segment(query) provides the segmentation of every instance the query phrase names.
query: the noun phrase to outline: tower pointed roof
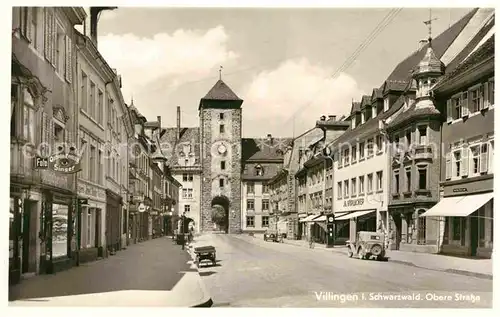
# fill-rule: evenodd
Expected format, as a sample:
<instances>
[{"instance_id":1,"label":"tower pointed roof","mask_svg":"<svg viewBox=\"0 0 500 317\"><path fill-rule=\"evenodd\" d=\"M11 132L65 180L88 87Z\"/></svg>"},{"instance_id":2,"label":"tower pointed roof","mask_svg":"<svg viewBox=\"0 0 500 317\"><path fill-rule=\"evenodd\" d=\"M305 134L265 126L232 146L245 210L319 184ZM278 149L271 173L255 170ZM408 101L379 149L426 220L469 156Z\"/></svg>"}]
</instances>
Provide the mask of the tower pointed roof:
<instances>
[{"instance_id":1,"label":"tower pointed roof","mask_svg":"<svg viewBox=\"0 0 500 317\"><path fill-rule=\"evenodd\" d=\"M426 53L422 59L419 63L414 71L414 76L417 76L421 74L433 73L436 74L444 74L445 68L444 64L436 55L431 45L429 45L426 51Z\"/></svg>"},{"instance_id":2,"label":"tower pointed roof","mask_svg":"<svg viewBox=\"0 0 500 317\"><path fill-rule=\"evenodd\" d=\"M202 99L203 100L214 100L235 101L239 101L243 100L239 98L229 87L229 86L220 79L216 82L216 83L210 90Z\"/></svg>"}]
</instances>

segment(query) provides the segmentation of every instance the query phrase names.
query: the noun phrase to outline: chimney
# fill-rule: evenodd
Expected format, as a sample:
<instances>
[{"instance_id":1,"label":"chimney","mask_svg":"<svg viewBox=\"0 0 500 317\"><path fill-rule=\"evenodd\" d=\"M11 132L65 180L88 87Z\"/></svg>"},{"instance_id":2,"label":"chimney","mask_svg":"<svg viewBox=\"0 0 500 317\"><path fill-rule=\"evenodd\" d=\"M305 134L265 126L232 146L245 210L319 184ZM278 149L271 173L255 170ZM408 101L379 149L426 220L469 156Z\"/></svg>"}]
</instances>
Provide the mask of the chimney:
<instances>
[{"instance_id":1,"label":"chimney","mask_svg":"<svg viewBox=\"0 0 500 317\"><path fill-rule=\"evenodd\" d=\"M181 139L180 138L180 131L181 119L181 115L180 106L177 106L177 140Z\"/></svg>"},{"instance_id":2,"label":"chimney","mask_svg":"<svg viewBox=\"0 0 500 317\"><path fill-rule=\"evenodd\" d=\"M273 139L273 138L271 134L267 134L267 136L268 142L272 143Z\"/></svg>"},{"instance_id":3,"label":"chimney","mask_svg":"<svg viewBox=\"0 0 500 317\"><path fill-rule=\"evenodd\" d=\"M99 12L103 9L96 7L90 7L90 38L97 48L97 28Z\"/></svg>"},{"instance_id":4,"label":"chimney","mask_svg":"<svg viewBox=\"0 0 500 317\"><path fill-rule=\"evenodd\" d=\"M330 115L328 116L330 121L336 121L336 115Z\"/></svg>"},{"instance_id":5,"label":"chimney","mask_svg":"<svg viewBox=\"0 0 500 317\"><path fill-rule=\"evenodd\" d=\"M419 50L421 50L428 42L428 40L427 39L423 39L419 41L418 51Z\"/></svg>"},{"instance_id":6,"label":"chimney","mask_svg":"<svg viewBox=\"0 0 500 317\"><path fill-rule=\"evenodd\" d=\"M325 121L326 120L326 116L324 115L323 114L320 118L320 121Z\"/></svg>"}]
</instances>

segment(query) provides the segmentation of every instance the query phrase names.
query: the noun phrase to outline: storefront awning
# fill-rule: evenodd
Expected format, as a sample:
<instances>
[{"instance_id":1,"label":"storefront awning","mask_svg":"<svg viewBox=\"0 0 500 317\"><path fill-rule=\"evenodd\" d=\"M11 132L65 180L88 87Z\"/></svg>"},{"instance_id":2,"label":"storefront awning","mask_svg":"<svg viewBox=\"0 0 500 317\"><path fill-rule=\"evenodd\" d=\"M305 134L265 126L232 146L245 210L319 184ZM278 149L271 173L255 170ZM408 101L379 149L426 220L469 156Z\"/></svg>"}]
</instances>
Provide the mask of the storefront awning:
<instances>
[{"instance_id":1,"label":"storefront awning","mask_svg":"<svg viewBox=\"0 0 500 317\"><path fill-rule=\"evenodd\" d=\"M300 220L300 222L309 222L313 221L314 218L318 217L317 213L316 215L310 215L305 218Z\"/></svg>"},{"instance_id":2,"label":"storefront awning","mask_svg":"<svg viewBox=\"0 0 500 317\"><path fill-rule=\"evenodd\" d=\"M375 212L375 210L364 210L362 211L352 212L335 218L335 221L349 220L350 219L363 216Z\"/></svg>"},{"instance_id":3,"label":"storefront awning","mask_svg":"<svg viewBox=\"0 0 500 317\"><path fill-rule=\"evenodd\" d=\"M485 204L494 197L494 193L487 193L485 194L480 194L463 196L453 197L446 197L441 200L433 207L426 212L419 216L421 217L427 217L434 216L441 217L464 217L468 216L474 212Z\"/></svg>"},{"instance_id":4,"label":"storefront awning","mask_svg":"<svg viewBox=\"0 0 500 317\"><path fill-rule=\"evenodd\" d=\"M313 220L315 222L326 222L327 218L326 220L326 215L321 215L323 216L318 217Z\"/></svg>"}]
</instances>

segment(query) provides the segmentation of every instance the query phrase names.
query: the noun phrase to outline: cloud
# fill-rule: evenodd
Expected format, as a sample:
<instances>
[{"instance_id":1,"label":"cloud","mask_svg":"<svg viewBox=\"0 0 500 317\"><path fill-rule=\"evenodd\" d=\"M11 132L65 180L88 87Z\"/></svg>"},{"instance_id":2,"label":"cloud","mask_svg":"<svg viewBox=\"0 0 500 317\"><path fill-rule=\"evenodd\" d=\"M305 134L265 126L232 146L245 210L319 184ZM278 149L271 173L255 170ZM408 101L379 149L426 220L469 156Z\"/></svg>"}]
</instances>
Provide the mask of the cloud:
<instances>
[{"instance_id":1,"label":"cloud","mask_svg":"<svg viewBox=\"0 0 500 317\"><path fill-rule=\"evenodd\" d=\"M172 86L189 80L198 80L213 74L213 69L222 64L227 65L236 60L238 55L227 48L228 36L223 26L219 26L205 31L178 29L171 34L159 33L150 38L141 37L131 34L118 35L110 34L99 37L99 50L112 68L116 68L122 76L124 98L129 98L131 94L148 94L144 88L158 80L166 81Z\"/></svg>"},{"instance_id":2,"label":"cloud","mask_svg":"<svg viewBox=\"0 0 500 317\"><path fill-rule=\"evenodd\" d=\"M261 126L266 126L269 131L264 132L282 136L291 136L293 131L293 117L295 114L295 136L313 127L321 115L347 115L350 110L352 98L359 99L362 93L355 79L345 73L341 73L335 78L330 77L336 71L332 68L311 64L306 58L298 60L287 60L273 70L262 72L256 75L244 91L244 120L248 124L244 124L245 134L254 136L263 134Z\"/></svg>"}]
</instances>

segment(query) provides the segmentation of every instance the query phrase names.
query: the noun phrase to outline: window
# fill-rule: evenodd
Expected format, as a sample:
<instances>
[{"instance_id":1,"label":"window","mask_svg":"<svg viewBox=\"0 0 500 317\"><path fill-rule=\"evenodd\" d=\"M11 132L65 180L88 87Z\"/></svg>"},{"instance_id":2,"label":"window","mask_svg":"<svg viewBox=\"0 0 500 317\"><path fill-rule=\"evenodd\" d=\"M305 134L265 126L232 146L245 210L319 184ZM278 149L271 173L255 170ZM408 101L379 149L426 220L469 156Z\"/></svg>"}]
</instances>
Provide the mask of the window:
<instances>
[{"instance_id":1,"label":"window","mask_svg":"<svg viewBox=\"0 0 500 317\"><path fill-rule=\"evenodd\" d=\"M343 195L342 190L342 182L338 182L337 185L337 193L338 199L342 199Z\"/></svg>"},{"instance_id":2,"label":"window","mask_svg":"<svg viewBox=\"0 0 500 317\"><path fill-rule=\"evenodd\" d=\"M422 190L426 190L427 188L427 167L420 167L418 168L419 182L419 189Z\"/></svg>"},{"instance_id":3,"label":"window","mask_svg":"<svg viewBox=\"0 0 500 317\"><path fill-rule=\"evenodd\" d=\"M92 230L93 226L92 215L92 209L90 208L88 208L87 215L87 232L86 247L88 248L92 247Z\"/></svg>"},{"instance_id":4,"label":"window","mask_svg":"<svg viewBox=\"0 0 500 317\"><path fill-rule=\"evenodd\" d=\"M351 196L356 196L357 187L355 186L357 185L356 178L352 178L351 181Z\"/></svg>"},{"instance_id":5,"label":"window","mask_svg":"<svg viewBox=\"0 0 500 317\"><path fill-rule=\"evenodd\" d=\"M420 126L418 127L419 137L419 144L422 145L426 145L427 143L427 126Z\"/></svg>"},{"instance_id":6,"label":"window","mask_svg":"<svg viewBox=\"0 0 500 317\"><path fill-rule=\"evenodd\" d=\"M262 192L265 194L269 192L269 186L267 185L263 185L262 188Z\"/></svg>"},{"instance_id":7,"label":"window","mask_svg":"<svg viewBox=\"0 0 500 317\"><path fill-rule=\"evenodd\" d=\"M365 179L364 174L363 176L359 176L359 194L364 194L364 181Z\"/></svg>"},{"instance_id":8,"label":"window","mask_svg":"<svg viewBox=\"0 0 500 317\"><path fill-rule=\"evenodd\" d=\"M400 190L400 179L399 172L395 172L394 175L394 184L393 193L398 194L399 194Z\"/></svg>"},{"instance_id":9,"label":"window","mask_svg":"<svg viewBox=\"0 0 500 317\"><path fill-rule=\"evenodd\" d=\"M480 173L487 173L489 164L488 165L489 153L489 145L488 143L484 143L481 145L480 164Z\"/></svg>"},{"instance_id":10,"label":"window","mask_svg":"<svg viewBox=\"0 0 500 317\"><path fill-rule=\"evenodd\" d=\"M471 91L470 90L471 98L471 111L472 113L480 111L481 107L481 99L483 86L480 86L480 87Z\"/></svg>"},{"instance_id":11,"label":"window","mask_svg":"<svg viewBox=\"0 0 500 317\"><path fill-rule=\"evenodd\" d=\"M30 143L35 144L35 119L34 102L32 96L28 90L24 88L23 101L24 99L23 108L23 135L26 140Z\"/></svg>"},{"instance_id":12,"label":"window","mask_svg":"<svg viewBox=\"0 0 500 317\"><path fill-rule=\"evenodd\" d=\"M224 119L224 113L219 113L219 119L222 120Z\"/></svg>"},{"instance_id":13,"label":"window","mask_svg":"<svg viewBox=\"0 0 500 317\"><path fill-rule=\"evenodd\" d=\"M377 108L376 104L370 108L372 108L372 118L375 118L377 115Z\"/></svg>"},{"instance_id":14,"label":"window","mask_svg":"<svg viewBox=\"0 0 500 317\"><path fill-rule=\"evenodd\" d=\"M471 175L479 175L480 173L480 146L478 145L474 146L473 146L470 148L471 152L471 158L472 158L470 162L471 166L470 167L470 171Z\"/></svg>"},{"instance_id":15,"label":"window","mask_svg":"<svg viewBox=\"0 0 500 317\"><path fill-rule=\"evenodd\" d=\"M494 79L490 79L488 85L488 98L490 105L494 105L494 87L495 89Z\"/></svg>"},{"instance_id":16,"label":"window","mask_svg":"<svg viewBox=\"0 0 500 317\"><path fill-rule=\"evenodd\" d=\"M247 194L254 194L254 189L255 191L254 184L253 182L252 182L248 182L247 185Z\"/></svg>"},{"instance_id":17,"label":"window","mask_svg":"<svg viewBox=\"0 0 500 317\"><path fill-rule=\"evenodd\" d=\"M351 152L352 162L356 162L357 158L357 149L355 144L353 147L352 145Z\"/></svg>"},{"instance_id":18,"label":"window","mask_svg":"<svg viewBox=\"0 0 500 317\"><path fill-rule=\"evenodd\" d=\"M382 152L383 148L382 149L383 145L383 139L382 135L377 135L376 138L376 142L377 150L378 154L380 152Z\"/></svg>"},{"instance_id":19,"label":"window","mask_svg":"<svg viewBox=\"0 0 500 317\"><path fill-rule=\"evenodd\" d=\"M248 199L247 202L247 210L253 210L251 211L255 210L255 204L254 199Z\"/></svg>"},{"instance_id":20,"label":"window","mask_svg":"<svg viewBox=\"0 0 500 317\"><path fill-rule=\"evenodd\" d=\"M224 179L222 178L220 179L219 180L219 187L222 188L224 187Z\"/></svg>"},{"instance_id":21,"label":"window","mask_svg":"<svg viewBox=\"0 0 500 317\"><path fill-rule=\"evenodd\" d=\"M90 148L89 167L90 177L90 181L95 182L97 177L96 176L96 150L95 146L91 146Z\"/></svg>"},{"instance_id":22,"label":"window","mask_svg":"<svg viewBox=\"0 0 500 317\"><path fill-rule=\"evenodd\" d=\"M98 164L97 168L98 168L97 178L97 182L98 184L102 184L103 176L103 171L102 167L103 165L102 156L102 152L100 149L98 152Z\"/></svg>"},{"instance_id":23,"label":"window","mask_svg":"<svg viewBox=\"0 0 500 317\"><path fill-rule=\"evenodd\" d=\"M262 202L262 210L265 211L269 210L269 200L267 199L263 199Z\"/></svg>"},{"instance_id":24,"label":"window","mask_svg":"<svg viewBox=\"0 0 500 317\"><path fill-rule=\"evenodd\" d=\"M63 143L65 140L65 133L63 125L62 125L54 120L54 143L57 144Z\"/></svg>"},{"instance_id":25,"label":"window","mask_svg":"<svg viewBox=\"0 0 500 317\"><path fill-rule=\"evenodd\" d=\"M189 199L193 198L193 189L191 188L183 188L182 190L183 198L185 199Z\"/></svg>"},{"instance_id":26,"label":"window","mask_svg":"<svg viewBox=\"0 0 500 317\"><path fill-rule=\"evenodd\" d=\"M389 99L387 96L384 100L384 112L389 110Z\"/></svg>"},{"instance_id":27,"label":"window","mask_svg":"<svg viewBox=\"0 0 500 317\"><path fill-rule=\"evenodd\" d=\"M347 148L343 150L344 165L348 165L350 160L349 153L349 148Z\"/></svg>"},{"instance_id":28,"label":"window","mask_svg":"<svg viewBox=\"0 0 500 317\"><path fill-rule=\"evenodd\" d=\"M221 161L220 164L220 168L221 170L225 170L226 168L226 162L225 161Z\"/></svg>"},{"instance_id":29,"label":"window","mask_svg":"<svg viewBox=\"0 0 500 317\"><path fill-rule=\"evenodd\" d=\"M425 212L425 210L419 210L418 213L419 217L417 218L418 224L418 238L417 243L420 245L425 245L426 243L426 217L421 217L419 216Z\"/></svg>"},{"instance_id":30,"label":"window","mask_svg":"<svg viewBox=\"0 0 500 317\"><path fill-rule=\"evenodd\" d=\"M103 92L99 90L98 93L98 97L97 116L97 121L99 124L103 124L103 110L104 96Z\"/></svg>"},{"instance_id":31,"label":"window","mask_svg":"<svg viewBox=\"0 0 500 317\"><path fill-rule=\"evenodd\" d=\"M184 211L185 213L189 213L191 210L190 205L188 204L186 205L184 205Z\"/></svg>"},{"instance_id":32,"label":"window","mask_svg":"<svg viewBox=\"0 0 500 317\"><path fill-rule=\"evenodd\" d=\"M246 226L249 227L254 227L255 223L254 225L254 218L255 220L254 216L247 216L246 219Z\"/></svg>"},{"instance_id":33,"label":"window","mask_svg":"<svg viewBox=\"0 0 500 317\"><path fill-rule=\"evenodd\" d=\"M95 84L92 82L90 82L90 90L88 104L88 113L90 117L94 118L95 116Z\"/></svg>"},{"instance_id":34,"label":"window","mask_svg":"<svg viewBox=\"0 0 500 317\"><path fill-rule=\"evenodd\" d=\"M349 196L349 182L350 181L346 180L344 182L344 198L348 198Z\"/></svg>"},{"instance_id":35,"label":"window","mask_svg":"<svg viewBox=\"0 0 500 317\"><path fill-rule=\"evenodd\" d=\"M219 127L219 132L221 133L225 133L225 128L224 124L221 124Z\"/></svg>"},{"instance_id":36,"label":"window","mask_svg":"<svg viewBox=\"0 0 500 317\"><path fill-rule=\"evenodd\" d=\"M262 216L262 227L269 227L269 216Z\"/></svg>"},{"instance_id":37,"label":"window","mask_svg":"<svg viewBox=\"0 0 500 317\"><path fill-rule=\"evenodd\" d=\"M370 157L374 155L373 143L373 139L371 138L367 140L367 156Z\"/></svg>"},{"instance_id":38,"label":"window","mask_svg":"<svg viewBox=\"0 0 500 317\"><path fill-rule=\"evenodd\" d=\"M56 58L55 62L56 70L60 75L64 74L65 56L64 57L65 47L65 36L64 31L61 26L57 23L57 32L55 35L55 39L56 41L55 46L56 54Z\"/></svg>"},{"instance_id":39,"label":"window","mask_svg":"<svg viewBox=\"0 0 500 317\"><path fill-rule=\"evenodd\" d=\"M39 48L38 39L37 24L38 26L37 20L38 22L38 8L28 8L28 10L31 10L31 21L29 21L30 32L31 36L31 43L33 47L38 49Z\"/></svg>"},{"instance_id":40,"label":"window","mask_svg":"<svg viewBox=\"0 0 500 317\"><path fill-rule=\"evenodd\" d=\"M383 173L384 172L381 171L377 172L377 191L378 191L382 190L383 186Z\"/></svg>"},{"instance_id":41,"label":"window","mask_svg":"<svg viewBox=\"0 0 500 317\"><path fill-rule=\"evenodd\" d=\"M365 144L364 142L360 142L359 145L359 156L360 160L363 159L364 159L365 153Z\"/></svg>"},{"instance_id":42,"label":"window","mask_svg":"<svg viewBox=\"0 0 500 317\"><path fill-rule=\"evenodd\" d=\"M453 112L452 119L457 119L462 117L462 109L460 97L456 97L451 99L452 110Z\"/></svg>"},{"instance_id":43,"label":"window","mask_svg":"<svg viewBox=\"0 0 500 317\"><path fill-rule=\"evenodd\" d=\"M460 177L461 173L461 168L462 154L461 150L458 150L453 152L453 175L456 177Z\"/></svg>"},{"instance_id":44,"label":"window","mask_svg":"<svg viewBox=\"0 0 500 317\"><path fill-rule=\"evenodd\" d=\"M192 182L193 180L193 174L183 174L183 182Z\"/></svg>"},{"instance_id":45,"label":"window","mask_svg":"<svg viewBox=\"0 0 500 317\"><path fill-rule=\"evenodd\" d=\"M407 192L411 192L412 190L412 178L411 169L407 169L406 172L406 190Z\"/></svg>"},{"instance_id":46,"label":"window","mask_svg":"<svg viewBox=\"0 0 500 317\"><path fill-rule=\"evenodd\" d=\"M409 130L406 130L405 135L405 139L407 148L408 150L411 145L412 139L411 140L412 135L411 130L407 129Z\"/></svg>"},{"instance_id":47,"label":"window","mask_svg":"<svg viewBox=\"0 0 500 317\"><path fill-rule=\"evenodd\" d=\"M368 193L372 193L373 191L373 174L371 173L367 175L368 180L367 181L367 191Z\"/></svg>"}]
</instances>

